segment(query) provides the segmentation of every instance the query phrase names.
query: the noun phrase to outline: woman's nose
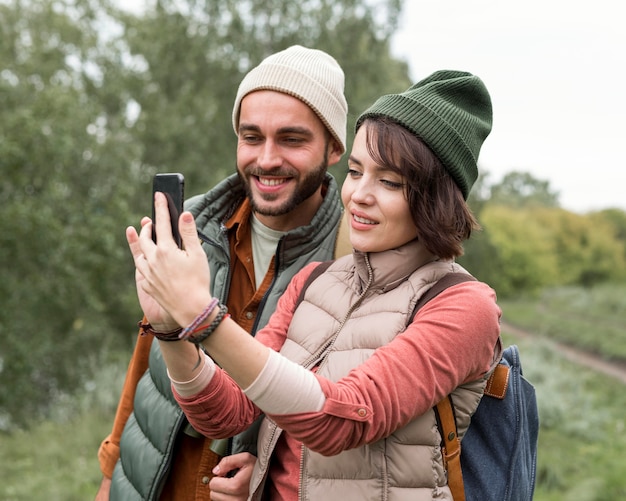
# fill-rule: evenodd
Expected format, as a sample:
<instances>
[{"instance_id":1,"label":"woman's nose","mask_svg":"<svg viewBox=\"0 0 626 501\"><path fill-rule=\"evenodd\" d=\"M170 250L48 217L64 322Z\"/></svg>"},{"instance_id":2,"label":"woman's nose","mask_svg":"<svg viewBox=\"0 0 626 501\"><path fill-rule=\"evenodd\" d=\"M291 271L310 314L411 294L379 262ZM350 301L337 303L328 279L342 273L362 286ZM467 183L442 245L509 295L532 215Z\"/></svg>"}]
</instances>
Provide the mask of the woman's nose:
<instances>
[{"instance_id":1,"label":"woman's nose","mask_svg":"<svg viewBox=\"0 0 626 501\"><path fill-rule=\"evenodd\" d=\"M372 204L374 201L374 197L371 184L362 177L356 184L352 193L351 197L354 202L364 204Z\"/></svg>"}]
</instances>

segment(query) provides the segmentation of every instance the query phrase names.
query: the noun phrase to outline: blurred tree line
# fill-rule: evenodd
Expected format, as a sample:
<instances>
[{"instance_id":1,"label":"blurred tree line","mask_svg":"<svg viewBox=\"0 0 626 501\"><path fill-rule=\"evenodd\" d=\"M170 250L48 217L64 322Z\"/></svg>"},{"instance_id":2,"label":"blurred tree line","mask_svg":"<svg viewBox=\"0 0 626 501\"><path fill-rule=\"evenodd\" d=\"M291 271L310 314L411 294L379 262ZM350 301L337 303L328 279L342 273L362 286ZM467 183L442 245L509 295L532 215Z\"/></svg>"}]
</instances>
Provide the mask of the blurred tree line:
<instances>
[{"instance_id":1,"label":"blurred tree line","mask_svg":"<svg viewBox=\"0 0 626 501\"><path fill-rule=\"evenodd\" d=\"M138 15L118 8L124 1L98 0L0 0L0 255L2 264L0 330L3 340L0 355L0 431L47 415L50 406L62 396L91 383L93 369L121 351L130 354L140 313L133 284L133 267L123 231L150 211L152 175L157 172L179 171L185 174L187 195L203 192L234 170L236 141L230 118L237 87L247 71L268 55L294 44L323 49L335 56L345 70L351 128L359 111L382 93L403 91L410 83L407 64L391 57L389 43L396 26L402 1L324 0L157 0ZM344 176L341 166L333 171Z\"/></svg>"},{"instance_id":2,"label":"blurred tree line","mask_svg":"<svg viewBox=\"0 0 626 501\"><path fill-rule=\"evenodd\" d=\"M295 43L323 49L335 56L346 72L346 94L349 104L349 133L359 112L382 93L403 91L410 83L407 64L390 56L390 43L402 4L402 0L301 0L154 0L143 13L130 13L111 0L0 0L0 255L2 266L0 324L0 430L9 430L46 416L56 400L92 383L94 369L121 352L130 356L140 312L135 295L132 263L123 230L150 211L151 178L155 172L178 171L185 173L187 196L203 192L235 169L236 138L230 122L235 91L244 74L266 56ZM626 273L626 213L615 209L581 216L562 210L548 184L523 173L513 173L494 186L481 177L470 201L484 228L468 244L462 262L503 296L561 283L590 286L600 281L623 279ZM333 172L341 183L346 170L339 166Z\"/></svg>"},{"instance_id":3,"label":"blurred tree line","mask_svg":"<svg viewBox=\"0 0 626 501\"><path fill-rule=\"evenodd\" d=\"M602 282L624 282L626 278L626 211L612 208L586 214L573 213L559 207L558 193L552 190L547 181L539 180L526 172L512 171L498 183L490 186L486 181L488 174L480 177L469 199L470 205L477 216L482 227L465 245L465 254L459 261L475 275L490 284L497 292L499 297L509 297L521 294L534 294L546 287L566 285L589 287Z\"/></svg>"}]
</instances>

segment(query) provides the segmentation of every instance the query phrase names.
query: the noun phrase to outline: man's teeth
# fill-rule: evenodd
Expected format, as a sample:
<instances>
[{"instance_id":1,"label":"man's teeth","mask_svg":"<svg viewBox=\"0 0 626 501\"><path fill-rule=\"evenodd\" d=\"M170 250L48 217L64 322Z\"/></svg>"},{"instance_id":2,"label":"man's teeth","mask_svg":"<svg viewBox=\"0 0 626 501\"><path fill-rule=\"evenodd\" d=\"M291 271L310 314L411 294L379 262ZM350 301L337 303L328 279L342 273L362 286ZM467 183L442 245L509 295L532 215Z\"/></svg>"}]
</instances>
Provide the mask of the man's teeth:
<instances>
[{"instance_id":1,"label":"man's teeth","mask_svg":"<svg viewBox=\"0 0 626 501\"><path fill-rule=\"evenodd\" d=\"M259 177L259 182L264 185L267 186L276 186L280 184L282 184L286 181L284 179L268 178L263 178Z\"/></svg>"},{"instance_id":2,"label":"man's teeth","mask_svg":"<svg viewBox=\"0 0 626 501\"><path fill-rule=\"evenodd\" d=\"M361 217L354 215L353 217L356 222L364 224L376 224L374 221Z\"/></svg>"}]
</instances>

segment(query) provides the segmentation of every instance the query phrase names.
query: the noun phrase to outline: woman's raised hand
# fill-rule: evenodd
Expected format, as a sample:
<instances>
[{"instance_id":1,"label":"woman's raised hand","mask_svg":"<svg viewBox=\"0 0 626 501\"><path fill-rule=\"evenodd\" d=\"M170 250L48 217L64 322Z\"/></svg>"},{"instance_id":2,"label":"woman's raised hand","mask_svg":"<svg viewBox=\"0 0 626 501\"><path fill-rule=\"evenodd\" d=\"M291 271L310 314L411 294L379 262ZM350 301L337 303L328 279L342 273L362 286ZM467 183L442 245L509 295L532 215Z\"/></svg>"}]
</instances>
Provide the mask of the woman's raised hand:
<instances>
[{"instance_id":1,"label":"woman's raised hand","mask_svg":"<svg viewBox=\"0 0 626 501\"><path fill-rule=\"evenodd\" d=\"M155 193L155 208L157 239L157 245L152 240L153 223L149 218L142 218L139 235L133 226L126 229L126 237L135 263L137 291L142 310L155 330L164 332L172 330L179 326L186 326L202 311L211 300L210 287L210 272L207 259L198 239L195 222L191 213L183 211L179 220L179 227L184 249L179 249L172 237L167 201L163 193Z\"/></svg>"}]
</instances>

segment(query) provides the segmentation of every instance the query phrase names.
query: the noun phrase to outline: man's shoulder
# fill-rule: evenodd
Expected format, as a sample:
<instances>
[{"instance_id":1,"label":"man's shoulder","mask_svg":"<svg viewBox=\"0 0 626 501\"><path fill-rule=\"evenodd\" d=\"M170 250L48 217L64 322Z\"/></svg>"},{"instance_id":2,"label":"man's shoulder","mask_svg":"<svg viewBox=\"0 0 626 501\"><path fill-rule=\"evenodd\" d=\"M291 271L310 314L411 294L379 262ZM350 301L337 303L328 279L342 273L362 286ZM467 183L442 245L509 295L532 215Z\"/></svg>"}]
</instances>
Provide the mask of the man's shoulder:
<instances>
[{"instance_id":1,"label":"man's shoulder","mask_svg":"<svg viewBox=\"0 0 626 501\"><path fill-rule=\"evenodd\" d=\"M194 195L185 201L185 209L191 212L197 220L203 216L206 218L213 218L217 217L222 218L230 211L231 212L238 206L245 197L245 191L236 173L221 181L207 192L202 194Z\"/></svg>"}]
</instances>

